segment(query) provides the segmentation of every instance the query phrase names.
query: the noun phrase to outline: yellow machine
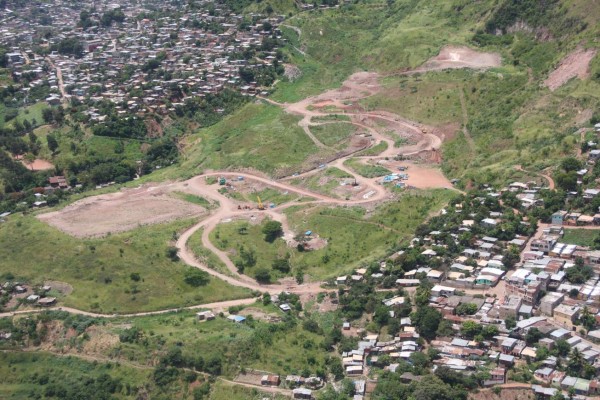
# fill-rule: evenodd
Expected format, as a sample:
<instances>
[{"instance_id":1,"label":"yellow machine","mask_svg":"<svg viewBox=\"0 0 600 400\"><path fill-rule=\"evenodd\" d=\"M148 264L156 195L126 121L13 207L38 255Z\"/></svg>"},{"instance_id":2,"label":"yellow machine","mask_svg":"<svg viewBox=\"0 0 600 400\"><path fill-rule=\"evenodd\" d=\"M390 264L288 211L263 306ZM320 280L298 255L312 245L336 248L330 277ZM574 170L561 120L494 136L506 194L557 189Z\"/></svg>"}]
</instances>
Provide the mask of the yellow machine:
<instances>
[{"instance_id":1,"label":"yellow machine","mask_svg":"<svg viewBox=\"0 0 600 400\"><path fill-rule=\"evenodd\" d=\"M265 208L259 196L257 196L258 210L264 210Z\"/></svg>"}]
</instances>

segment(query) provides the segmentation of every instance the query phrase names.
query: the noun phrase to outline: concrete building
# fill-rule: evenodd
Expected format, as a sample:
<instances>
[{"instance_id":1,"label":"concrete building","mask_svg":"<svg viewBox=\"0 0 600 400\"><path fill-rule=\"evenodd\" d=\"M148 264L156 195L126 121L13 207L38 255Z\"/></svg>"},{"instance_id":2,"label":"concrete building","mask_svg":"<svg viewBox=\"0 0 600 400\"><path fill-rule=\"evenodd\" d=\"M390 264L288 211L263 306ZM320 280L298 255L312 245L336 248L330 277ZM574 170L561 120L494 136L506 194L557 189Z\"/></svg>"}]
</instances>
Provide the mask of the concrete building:
<instances>
[{"instance_id":1,"label":"concrete building","mask_svg":"<svg viewBox=\"0 0 600 400\"><path fill-rule=\"evenodd\" d=\"M573 329L573 322L578 318L581 308L578 306L569 306L564 304L560 304L555 308L553 313L553 317L555 321L561 324L568 329Z\"/></svg>"},{"instance_id":2,"label":"concrete building","mask_svg":"<svg viewBox=\"0 0 600 400\"><path fill-rule=\"evenodd\" d=\"M553 316L553 312L556 307L561 304L564 299L564 294L555 292L550 292L543 297L540 302L539 309L543 315Z\"/></svg>"}]
</instances>

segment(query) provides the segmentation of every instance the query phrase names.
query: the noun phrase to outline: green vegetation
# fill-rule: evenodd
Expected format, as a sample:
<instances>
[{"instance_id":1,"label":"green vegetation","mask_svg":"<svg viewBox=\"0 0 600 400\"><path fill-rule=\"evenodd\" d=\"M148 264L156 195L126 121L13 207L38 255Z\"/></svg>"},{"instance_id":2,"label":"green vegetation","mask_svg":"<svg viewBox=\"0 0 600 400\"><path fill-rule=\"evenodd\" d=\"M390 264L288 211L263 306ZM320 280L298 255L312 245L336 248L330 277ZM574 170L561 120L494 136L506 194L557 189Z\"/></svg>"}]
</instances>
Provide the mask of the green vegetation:
<instances>
[{"instance_id":1,"label":"green vegetation","mask_svg":"<svg viewBox=\"0 0 600 400\"><path fill-rule=\"evenodd\" d=\"M341 197L334 190L339 187L342 180L350 181L351 175L335 167L327 167L326 169L312 174L306 177L293 179L289 182L295 186L302 186L316 193L320 193L335 198Z\"/></svg>"},{"instance_id":2,"label":"green vegetation","mask_svg":"<svg viewBox=\"0 0 600 400\"><path fill-rule=\"evenodd\" d=\"M356 127L350 123L338 122L336 123L327 123L320 125L310 126L310 129L317 139L327 146L334 146L335 148L342 149L347 146L347 139L356 132Z\"/></svg>"},{"instance_id":3,"label":"green vegetation","mask_svg":"<svg viewBox=\"0 0 600 400\"><path fill-rule=\"evenodd\" d=\"M360 265L367 263L384 255L388 250L409 237L414 230L431 212L440 208L455 194L444 189L400 196L396 202L389 203L379 208L369 217L365 217L365 210L359 207L349 208L312 207L300 206L291 207L286 210L290 225L299 242L304 243L307 239L303 233L309 230L327 242L326 247L313 251L308 247L302 251L295 247L290 247L280 238L271 243L265 242L262 230L264 225L255 225L245 221L235 221L219 225L210 235L211 241L221 250L230 251L239 270L248 275L253 276L260 270L267 270L273 280L284 275L295 275L299 272L308 274L315 279L331 278ZM279 267L284 259L289 267L285 268Z\"/></svg>"},{"instance_id":4,"label":"green vegetation","mask_svg":"<svg viewBox=\"0 0 600 400\"><path fill-rule=\"evenodd\" d=\"M229 270L217 256L211 251L202 246L202 242L201 238L203 233L203 229L199 229L193 234L191 236L187 244L194 254L199 260L210 268L227 275L231 275L231 272Z\"/></svg>"},{"instance_id":5,"label":"green vegetation","mask_svg":"<svg viewBox=\"0 0 600 400\"><path fill-rule=\"evenodd\" d=\"M199 205L208 209L218 208L219 204L208 200L204 197L182 192L175 192L174 195L179 198L188 202Z\"/></svg>"},{"instance_id":6,"label":"green vegetation","mask_svg":"<svg viewBox=\"0 0 600 400\"><path fill-rule=\"evenodd\" d=\"M595 230L585 229L565 229L563 239L562 237L560 241L564 243L571 244L575 244L581 246L595 247L598 243L599 232Z\"/></svg>"},{"instance_id":7,"label":"green vegetation","mask_svg":"<svg viewBox=\"0 0 600 400\"><path fill-rule=\"evenodd\" d=\"M388 143L384 141L382 141L377 144L376 145L361 151L355 154L357 156L375 156L380 154L385 151L388 147Z\"/></svg>"},{"instance_id":8,"label":"green vegetation","mask_svg":"<svg viewBox=\"0 0 600 400\"><path fill-rule=\"evenodd\" d=\"M260 389L249 388L240 386L235 386L223 381L217 381L212 388L208 400L261 400L265 398L265 393L260 391ZM289 399L289 397L277 394L272 395L270 393L268 399L281 400Z\"/></svg>"},{"instance_id":9,"label":"green vegetation","mask_svg":"<svg viewBox=\"0 0 600 400\"><path fill-rule=\"evenodd\" d=\"M46 279L66 282L73 287L73 292L59 301L65 305L81 309L107 313L143 311L178 307L227 299L247 297L249 293L244 289L233 287L212 277L206 286L196 288L184 282L186 267L183 263L172 261L166 253L170 242L176 233L191 225L193 221L179 221L167 224L149 226L124 233L111 235L103 239L78 239L62 233L31 216L13 216L0 226L0 258L4 259L2 273L10 272L18 279L34 283L43 283ZM136 282L130 279L131 273L140 273L141 280Z\"/></svg>"},{"instance_id":10,"label":"green vegetation","mask_svg":"<svg viewBox=\"0 0 600 400\"><path fill-rule=\"evenodd\" d=\"M364 164L360 159L354 158L350 158L344 162L344 165L350 168L360 175L366 178L372 178L379 177L387 175L392 172L388 169L378 165Z\"/></svg>"},{"instance_id":11,"label":"green vegetation","mask_svg":"<svg viewBox=\"0 0 600 400\"><path fill-rule=\"evenodd\" d=\"M74 357L68 357L56 356L41 352L33 354L19 352L17 353L0 353L0 396L4 399L13 399L52 398L71 400L85 398L96 398L135 399L139 388L148 380L151 371L110 363L100 363L84 361Z\"/></svg>"},{"instance_id":12,"label":"green vegetation","mask_svg":"<svg viewBox=\"0 0 600 400\"><path fill-rule=\"evenodd\" d=\"M383 89L380 93L362 100L361 105L370 110L386 110L400 115L410 120L433 125L442 125L462 122L461 106L459 93L461 81L452 82L452 78L449 79L448 72L432 72L418 76L388 77L381 80ZM451 74L460 74L458 71ZM399 97L403 101L398 101Z\"/></svg>"},{"instance_id":13,"label":"green vegetation","mask_svg":"<svg viewBox=\"0 0 600 400\"><path fill-rule=\"evenodd\" d=\"M238 112L212 127L201 130L198 134L190 136L188 143L195 143L199 138L201 142L190 148L181 167L191 176L199 172L201 168L221 169L234 167L255 168L276 176L289 175L298 170L309 156L319 154L319 150L298 125L298 117L287 114L278 106L255 104L248 104Z\"/></svg>"}]
</instances>

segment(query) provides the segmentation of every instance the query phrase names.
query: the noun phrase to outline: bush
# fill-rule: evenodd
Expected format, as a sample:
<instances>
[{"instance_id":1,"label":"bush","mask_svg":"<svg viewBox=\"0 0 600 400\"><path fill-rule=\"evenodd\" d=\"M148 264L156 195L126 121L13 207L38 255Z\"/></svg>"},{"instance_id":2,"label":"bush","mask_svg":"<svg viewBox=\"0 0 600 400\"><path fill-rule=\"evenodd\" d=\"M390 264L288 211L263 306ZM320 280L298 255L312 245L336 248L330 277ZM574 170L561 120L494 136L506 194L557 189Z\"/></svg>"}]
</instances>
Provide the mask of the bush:
<instances>
[{"instance_id":1,"label":"bush","mask_svg":"<svg viewBox=\"0 0 600 400\"><path fill-rule=\"evenodd\" d=\"M270 283L271 281L271 275L270 273L267 269L263 268L259 268L261 269L257 269L255 275L255 279L260 283Z\"/></svg>"},{"instance_id":2,"label":"bush","mask_svg":"<svg viewBox=\"0 0 600 400\"><path fill-rule=\"evenodd\" d=\"M178 251L177 247L169 246L166 251L166 256L173 261L177 261L179 259L178 255Z\"/></svg>"},{"instance_id":3,"label":"bush","mask_svg":"<svg viewBox=\"0 0 600 400\"><path fill-rule=\"evenodd\" d=\"M199 269L195 268L190 268L185 271L184 276L184 282L194 287L204 286L209 283L209 275L205 272Z\"/></svg>"},{"instance_id":4,"label":"bush","mask_svg":"<svg viewBox=\"0 0 600 400\"><path fill-rule=\"evenodd\" d=\"M265 241L271 243L275 241L279 237L283 235L282 224L276 221L271 220L266 222L262 229L262 233L265 235Z\"/></svg>"}]
</instances>

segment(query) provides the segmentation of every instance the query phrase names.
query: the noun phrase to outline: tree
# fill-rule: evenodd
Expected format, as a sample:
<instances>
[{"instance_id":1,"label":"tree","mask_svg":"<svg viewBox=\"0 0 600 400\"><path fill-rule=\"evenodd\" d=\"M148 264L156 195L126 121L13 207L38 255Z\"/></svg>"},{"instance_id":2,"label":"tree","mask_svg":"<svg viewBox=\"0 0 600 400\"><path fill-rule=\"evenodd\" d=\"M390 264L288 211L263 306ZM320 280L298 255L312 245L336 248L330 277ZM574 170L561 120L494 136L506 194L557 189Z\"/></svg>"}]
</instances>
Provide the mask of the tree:
<instances>
[{"instance_id":1,"label":"tree","mask_svg":"<svg viewBox=\"0 0 600 400\"><path fill-rule=\"evenodd\" d=\"M337 357L331 357L328 363L330 372L334 376L336 380L338 380L344 377L344 369L341 360Z\"/></svg>"},{"instance_id":2,"label":"tree","mask_svg":"<svg viewBox=\"0 0 600 400\"><path fill-rule=\"evenodd\" d=\"M425 340L431 340L435 338L437 330L442 319L441 313L435 309L429 306L423 306L418 308L416 312L412 315L411 319L414 323L417 330Z\"/></svg>"},{"instance_id":3,"label":"tree","mask_svg":"<svg viewBox=\"0 0 600 400\"><path fill-rule=\"evenodd\" d=\"M482 326L479 324L473 321L468 320L468 321L463 322L463 323L461 327L461 334L465 337L471 339L473 339L476 335L480 334L482 330Z\"/></svg>"},{"instance_id":4,"label":"tree","mask_svg":"<svg viewBox=\"0 0 600 400\"><path fill-rule=\"evenodd\" d=\"M478 309L477 305L473 303L461 303L455 310L457 315L472 315L476 313Z\"/></svg>"},{"instance_id":5,"label":"tree","mask_svg":"<svg viewBox=\"0 0 600 400\"><path fill-rule=\"evenodd\" d=\"M48 149L53 153L57 150L58 146L58 143L56 139L53 135L49 135L46 137L47 141Z\"/></svg>"},{"instance_id":6,"label":"tree","mask_svg":"<svg viewBox=\"0 0 600 400\"><path fill-rule=\"evenodd\" d=\"M508 330L513 329L515 326L516 328L516 321L514 317L512 316L508 316L505 320L505 325Z\"/></svg>"},{"instance_id":7,"label":"tree","mask_svg":"<svg viewBox=\"0 0 600 400\"><path fill-rule=\"evenodd\" d=\"M287 273L290 271L289 254L288 255L288 256L284 258L278 258L274 260L272 264L272 268L279 271L283 273Z\"/></svg>"},{"instance_id":8,"label":"tree","mask_svg":"<svg viewBox=\"0 0 600 400\"><path fill-rule=\"evenodd\" d=\"M210 281L208 273L197 268L188 268L184 274L184 281L188 284L194 287L205 286Z\"/></svg>"},{"instance_id":9,"label":"tree","mask_svg":"<svg viewBox=\"0 0 600 400\"><path fill-rule=\"evenodd\" d=\"M573 191L577 190L577 176L576 172L572 171L567 173L561 173L557 174L555 180L558 187L566 191Z\"/></svg>"},{"instance_id":10,"label":"tree","mask_svg":"<svg viewBox=\"0 0 600 400\"><path fill-rule=\"evenodd\" d=\"M534 327L528 330L525 340L528 346L529 345L530 346L534 344L540 342L538 341L544 337L543 333L538 329Z\"/></svg>"},{"instance_id":11,"label":"tree","mask_svg":"<svg viewBox=\"0 0 600 400\"><path fill-rule=\"evenodd\" d=\"M283 235L282 224L277 221L269 220L263 225L262 232L265 236L265 241L271 243L275 241L279 236Z\"/></svg>"},{"instance_id":12,"label":"tree","mask_svg":"<svg viewBox=\"0 0 600 400\"><path fill-rule=\"evenodd\" d=\"M580 170L582 167L582 163L577 159L573 157L566 157L561 163L561 168L567 173Z\"/></svg>"},{"instance_id":13,"label":"tree","mask_svg":"<svg viewBox=\"0 0 600 400\"><path fill-rule=\"evenodd\" d=\"M267 284L271 282L271 275L269 271L264 268L260 268L256 270L255 275L255 279L260 283Z\"/></svg>"}]
</instances>

